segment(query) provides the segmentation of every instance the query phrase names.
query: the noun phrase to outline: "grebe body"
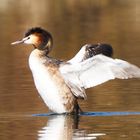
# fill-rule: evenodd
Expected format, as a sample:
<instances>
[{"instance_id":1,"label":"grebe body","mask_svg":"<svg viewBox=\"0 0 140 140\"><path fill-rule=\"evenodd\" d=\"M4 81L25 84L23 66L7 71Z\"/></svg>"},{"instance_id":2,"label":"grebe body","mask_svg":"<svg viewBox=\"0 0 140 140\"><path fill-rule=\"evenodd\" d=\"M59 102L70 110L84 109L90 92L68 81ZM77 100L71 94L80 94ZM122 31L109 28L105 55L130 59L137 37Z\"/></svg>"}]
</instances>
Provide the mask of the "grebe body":
<instances>
[{"instance_id":1,"label":"grebe body","mask_svg":"<svg viewBox=\"0 0 140 140\"><path fill-rule=\"evenodd\" d=\"M78 53L70 60L65 62L52 58L48 56L49 52L53 49L53 40L51 34L43 29L38 27L29 29L25 34L25 36L22 40L11 43L14 45L24 43L33 45L34 49L31 53L29 57L29 66L31 70L36 88L37 88L38 92L49 109L56 113L69 113L76 112L76 114L80 110L77 99L86 99L85 89L96 86L110 80L117 78L121 79L136 78L140 78L140 68L123 60L111 58L113 53L113 50L111 46L107 44L88 44L84 45Z\"/></svg>"}]
</instances>

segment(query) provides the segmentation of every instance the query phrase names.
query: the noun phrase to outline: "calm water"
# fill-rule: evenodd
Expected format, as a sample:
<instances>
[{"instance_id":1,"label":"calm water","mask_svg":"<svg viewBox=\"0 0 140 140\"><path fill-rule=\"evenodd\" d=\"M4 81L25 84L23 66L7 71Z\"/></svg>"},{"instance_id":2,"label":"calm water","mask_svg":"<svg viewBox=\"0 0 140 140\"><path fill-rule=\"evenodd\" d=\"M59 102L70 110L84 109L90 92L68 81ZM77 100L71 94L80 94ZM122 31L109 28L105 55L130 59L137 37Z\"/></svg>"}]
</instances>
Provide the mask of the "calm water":
<instances>
[{"instance_id":1,"label":"calm water","mask_svg":"<svg viewBox=\"0 0 140 140\"><path fill-rule=\"evenodd\" d=\"M11 47L10 43L23 37L24 32L29 28L35 26L40 26L45 28L51 32L54 38L54 43L55 47L53 51L50 55L60 59L70 59L79 50L81 46L87 43L93 43L104 42L112 44L114 51L114 57L121 58L139 66L140 68L140 1L122 0L75 0L40 0L26 0L22 1L16 0L1 0L0 9L0 81L0 140L7 140L11 139L16 140L32 140L36 139L41 140L82 140L96 139L103 140L140 140L140 115L131 114L127 114L124 112L140 112L140 79L118 80L110 81L94 88L87 90L88 98L86 101L80 101L81 108L88 113L77 118L72 116L58 115L45 116L33 115L36 114L48 113L48 109L44 104L38 94L34 86L31 74L28 65L28 57L33 48L25 46ZM117 113L114 112L121 112L121 114Z\"/></svg>"}]
</instances>

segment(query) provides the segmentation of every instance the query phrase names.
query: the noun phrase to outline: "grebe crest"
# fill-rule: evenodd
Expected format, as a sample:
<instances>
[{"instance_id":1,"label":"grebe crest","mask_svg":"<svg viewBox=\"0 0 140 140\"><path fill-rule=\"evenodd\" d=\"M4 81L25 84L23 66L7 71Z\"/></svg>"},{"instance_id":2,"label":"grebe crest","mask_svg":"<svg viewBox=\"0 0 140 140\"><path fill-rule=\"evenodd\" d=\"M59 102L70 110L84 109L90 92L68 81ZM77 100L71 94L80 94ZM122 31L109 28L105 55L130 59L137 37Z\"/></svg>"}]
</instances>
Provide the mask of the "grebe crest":
<instances>
[{"instance_id":1,"label":"grebe crest","mask_svg":"<svg viewBox=\"0 0 140 140\"><path fill-rule=\"evenodd\" d=\"M48 53L50 52L53 46L53 40L51 34L47 31L39 27L36 27L29 29L25 34L24 38L22 40L18 41L17 41L11 44L14 45L23 43L25 44L29 44L33 45L35 49L46 51Z\"/></svg>"},{"instance_id":2,"label":"grebe crest","mask_svg":"<svg viewBox=\"0 0 140 140\"><path fill-rule=\"evenodd\" d=\"M108 44L90 44L84 45L78 53L71 60L62 62L62 61L52 58L47 55L50 51L52 49L53 43L52 37L50 33L39 27L35 27L30 29L26 32L24 37L22 40L12 43L12 45L24 43L33 45L35 49L31 53L29 57L29 66L32 72L35 84L38 91L43 100L51 111L58 113L71 113L73 112L78 113L80 110L77 99L86 99L85 89L93 87L108 81L116 78L121 79L136 78L140 78L140 68L123 60L119 59L115 59L111 58L113 51L112 47Z\"/></svg>"}]
</instances>

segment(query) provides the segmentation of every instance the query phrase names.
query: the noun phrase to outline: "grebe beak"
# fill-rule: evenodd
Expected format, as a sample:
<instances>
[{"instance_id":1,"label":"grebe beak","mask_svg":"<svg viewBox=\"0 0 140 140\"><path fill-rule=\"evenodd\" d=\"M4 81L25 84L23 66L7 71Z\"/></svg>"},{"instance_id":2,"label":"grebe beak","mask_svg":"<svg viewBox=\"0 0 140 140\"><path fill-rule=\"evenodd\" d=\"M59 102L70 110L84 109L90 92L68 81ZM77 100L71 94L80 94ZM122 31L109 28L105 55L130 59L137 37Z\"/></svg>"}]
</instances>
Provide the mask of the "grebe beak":
<instances>
[{"instance_id":1,"label":"grebe beak","mask_svg":"<svg viewBox=\"0 0 140 140\"><path fill-rule=\"evenodd\" d=\"M29 39L31 38L29 36L22 39L23 40L16 41L10 44L12 45L16 45L21 44L28 40Z\"/></svg>"}]
</instances>

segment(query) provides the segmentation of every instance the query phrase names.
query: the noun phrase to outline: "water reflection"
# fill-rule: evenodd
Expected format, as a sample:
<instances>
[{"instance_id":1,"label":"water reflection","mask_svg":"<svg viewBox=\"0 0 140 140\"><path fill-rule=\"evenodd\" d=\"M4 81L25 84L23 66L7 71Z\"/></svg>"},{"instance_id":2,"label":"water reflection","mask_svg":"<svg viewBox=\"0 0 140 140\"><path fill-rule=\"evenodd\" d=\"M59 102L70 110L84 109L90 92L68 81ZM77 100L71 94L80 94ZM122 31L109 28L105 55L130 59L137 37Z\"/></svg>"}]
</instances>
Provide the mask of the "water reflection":
<instances>
[{"instance_id":1,"label":"water reflection","mask_svg":"<svg viewBox=\"0 0 140 140\"><path fill-rule=\"evenodd\" d=\"M11 42L21 37L23 32L28 28L35 26L39 26L43 27L51 32L54 38L54 43L55 47L51 55L57 58L68 59L72 57L80 48L83 44L90 43L105 42L109 43L113 46L115 53L115 57L121 58L140 66L139 60L140 56L140 9L140 1L124 0L46 0L22 0L24 1L16 0L1 0L0 9L0 61L0 116L5 115L7 119L0 118L0 140L7 140L11 139L18 140L23 140L28 139L32 140L37 139L36 131L40 130L37 135L40 135L38 139L45 139L47 133L52 132L51 127L56 117L41 117L32 117L28 119L24 117L20 120L18 120L17 115L19 113L28 114L48 112L47 108L39 97L32 81L31 74L27 65L27 59L32 48L22 47L12 48L10 45ZM80 103L81 107L84 111L140 111L140 80L130 79L132 80L122 81L118 80L109 82L103 85L94 88L87 91L88 96L88 100ZM75 129L73 121L73 118L67 117L60 117L62 127L72 138L76 132L84 134L86 135L92 133L89 129L93 131L107 133L107 135L103 137L109 140L114 140L114 138L118 140L126 138L127 140L140 139L139 131L140 129L140 115L126 115L128 116L89 117L83 116L79 119L83 122L78 124L79 129ZM8 121L11 119L7 114L11 113L15 115L14 120ZM73 127L73 128L70 128L70 132L66 131L69 127ZM67 124L68 120L72 122L72 124ZM48 118L50 119L46 125L46 122ZM67 128L63 125L65 124Z\"/></svg>"},{"instance_id":2,"label":"water reflection","mask_svg":"<svg viewBox=\"0 0 140 140\"><path fill-rule=\"evenodd\" d=\"M78 116L68 115L52 115L54 116L50 116L46 125L47 126L42 127L42 129L38 131L38 140L73 140L92 140L97 138L97 137L105 135L104 133L88 133L87 130L83 129L79 129L78 126L79 122L79 118Z\"/></svg>"}]
</instances>

